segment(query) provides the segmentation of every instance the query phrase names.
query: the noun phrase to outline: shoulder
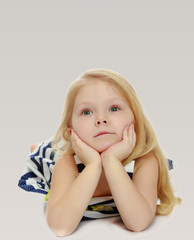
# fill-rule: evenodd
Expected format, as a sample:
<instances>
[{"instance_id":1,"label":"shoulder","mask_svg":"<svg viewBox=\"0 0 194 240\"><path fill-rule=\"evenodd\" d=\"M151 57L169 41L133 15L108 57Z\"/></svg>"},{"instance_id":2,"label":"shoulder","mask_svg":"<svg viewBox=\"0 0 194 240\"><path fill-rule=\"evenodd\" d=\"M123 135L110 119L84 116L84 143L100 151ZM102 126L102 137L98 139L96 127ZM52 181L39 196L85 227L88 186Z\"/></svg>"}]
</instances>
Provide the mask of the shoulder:
<instances>
[{"instance_id":1,"label":"shoulder","mask_svg":"<svg viewBox=\"0 0 194 240\"><path fill-rule=\"evenodd\" d=\"M154 171L152 170L158 171L158 161L155 155L151 152L147 154L136 159L135 161L134 170L134 175L138 170L143 169L147 169L147 171Z\"/></svg>"},{"instance_id":2,"label":"shoulder","mask_svg":"<svg viewBox=\"0 0 194 240\"><path fill-rule=\"evenodd\" d=\"M56 173L61 172L63 173L66 172L73 173L73 175L77 176L78 174L77 166L73 155L69 154L64 154L66 153L62 154L56 162L54 169L53 174L57 174L55 173L58 172Z\"/></svg>"}]
</instances>

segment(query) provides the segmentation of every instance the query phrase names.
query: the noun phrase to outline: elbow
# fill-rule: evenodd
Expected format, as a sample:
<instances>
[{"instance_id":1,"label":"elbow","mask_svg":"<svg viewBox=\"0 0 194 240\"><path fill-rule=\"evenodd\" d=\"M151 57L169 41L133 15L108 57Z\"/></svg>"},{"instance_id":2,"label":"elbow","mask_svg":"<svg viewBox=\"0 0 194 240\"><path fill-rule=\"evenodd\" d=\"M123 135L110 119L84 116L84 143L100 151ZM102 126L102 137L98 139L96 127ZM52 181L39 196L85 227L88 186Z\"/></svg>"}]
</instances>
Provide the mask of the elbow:
<instances>
[{"instance_id":1,"label":"elbow","mask_svg":"<svg viewBox=\"0 0 194 240\"><path fill-rule=\"evenodd\" d=\"M46 218L48 226L52 232L53 232L55 236L60 237L65 237L70 235L75 231L76 227L70 226L70 224L65 224L63 223L62 225L62 221L59 222L57 218L52 217L48 215L47 214Z\"/></svg>"},{"instance_id":2,"label":"elbow","mask_svg":"<svg viewBox=\"0 0 194 240\"><path fill-rule=\"evenodd\" d=\"M146 227L140 226L128 226L130 227L126 226L127 229L133 232L140 232L144 231L147 227L146 225Z\"/></svg>"},{"instance_id":3,"label":"elbow","mask_svg":"<svg viewBox=\"0 0 194 240\"><path fill-rule=\"evenodd\" d=\"M133 216L133 218L129 217L125 219L124 223L127 229L134 232L141 232L148 228L151 224L153 221L155 217L155 208L154 210L150 210L146 212L142 212Z\"/></svg>"},{"instance_id":4,"label":"elbow","mask_svg":"<svg viewBox=\"0 0 194 240\"><path fill-rule=\"evenodd\" d=\"M76 229L68 229L67 227L63 226L57 226L54 224L48 224L48 225L50 229L54 234L55 236L60 237L65 237L71 235L74 231Z\"/></svg>"},{"instance_id":5,"label":"elbow","mask_svg":"<svg viewBox=\"0 0 194 240\"><path fill-rule=\"evenodd\" d=\"M65 229L54 229L56 230L52 230L56 237L65 237L70 235L74 232L63 230Z\"/></svg>"},{"instance_id":6,"label":"elbow","mask_svg":"<svg viewBox=\"0 0 194 240\"><path fill-rule=\"evenodd\" d=\"M137 220L129 223L126 222L125 225L128 230L135 232L141 232L143 231L150 226L154 218L145 219L141 218L143 219L139 219L139 221L136 219Z\"/></svg>"}]
</instances>

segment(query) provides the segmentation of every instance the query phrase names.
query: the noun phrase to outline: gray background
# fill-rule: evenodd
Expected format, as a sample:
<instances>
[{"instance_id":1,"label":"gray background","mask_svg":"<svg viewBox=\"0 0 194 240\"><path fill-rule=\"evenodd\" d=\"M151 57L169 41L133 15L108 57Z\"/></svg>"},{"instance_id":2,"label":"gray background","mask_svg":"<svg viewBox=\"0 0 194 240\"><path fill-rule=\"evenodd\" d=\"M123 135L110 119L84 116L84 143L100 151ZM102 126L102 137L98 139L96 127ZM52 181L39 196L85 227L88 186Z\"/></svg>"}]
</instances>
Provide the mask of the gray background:
<instances>
[{"instance_id":1,"label":"gray background","mask_svg":"<svg viewBox=\"0 0 194 240\"><path fill-rule=\"evenodd\" d=\"M45 223L42 206L43 195L25 192L17 187L17 183L23 172L31 143L44 141L54 134L60 122L66 90L70 83L82 72L91 68L108 68L119 72L129 80L136 90L157 133L160 143L169 157L175 160L176 169L173 174L174 187L178 190L177 195L182 197L183 203L181 207L176 207L172 215L165 217L157 217L155 222L151 228L142 233L124 233L121 226L120 234L114 234L115 224L104 232L100 231L108 222L100 222L97 230L94 222L81 225L75 234L68 239L79 239L82 235L86 240L90 236L89 229L93 231L94 239L100 238L113 239L141 238L146 239L181 239L194 236L193 224L194 220L194 196L193 185L194 181L193 172L194 165L193 156L194 115L193 111L194 71L194 4L192 0L144 1L115 0L81 1L35 1L4 1L0 0L0 104L1 160L0 235L0 239L55 239Z\"/></svg>"}]
</instances>

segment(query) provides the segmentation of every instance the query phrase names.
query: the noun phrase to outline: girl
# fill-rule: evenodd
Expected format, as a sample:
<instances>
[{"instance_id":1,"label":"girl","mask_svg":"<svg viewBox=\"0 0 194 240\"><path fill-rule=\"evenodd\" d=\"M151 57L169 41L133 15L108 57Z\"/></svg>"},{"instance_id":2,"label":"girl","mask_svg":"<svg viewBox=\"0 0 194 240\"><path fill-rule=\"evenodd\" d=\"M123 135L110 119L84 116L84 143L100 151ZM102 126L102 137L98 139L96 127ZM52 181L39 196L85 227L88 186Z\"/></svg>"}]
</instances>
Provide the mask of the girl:
<instances>
[{"instance_id":1,"label":"girl","mask_svg":"<svg viewBox=\"0 0 194 240\"><path fill-rule=\"evenodd\" d=\"M142 231L150 225L156 215L166 215L170 213L176 204L180 203L180 199L175 197L169 180L168 169L172 168L172 162L167 160L163 154L153 130L143 111L142 107L132 86L119 74L110 70L100 69L94 69L85 72L71 85L66 98L61 124L53 139L46 141L40 145L32 145L32 153L28 162L28 172L19 180L19 186L26 190L47 194L46 217L50 229L58 236L66 236L72 233L83 219L93 219L120 215L127 229L134 231ZM157 200L161 201L158 205Z\"/></svg>"}]
</instances>

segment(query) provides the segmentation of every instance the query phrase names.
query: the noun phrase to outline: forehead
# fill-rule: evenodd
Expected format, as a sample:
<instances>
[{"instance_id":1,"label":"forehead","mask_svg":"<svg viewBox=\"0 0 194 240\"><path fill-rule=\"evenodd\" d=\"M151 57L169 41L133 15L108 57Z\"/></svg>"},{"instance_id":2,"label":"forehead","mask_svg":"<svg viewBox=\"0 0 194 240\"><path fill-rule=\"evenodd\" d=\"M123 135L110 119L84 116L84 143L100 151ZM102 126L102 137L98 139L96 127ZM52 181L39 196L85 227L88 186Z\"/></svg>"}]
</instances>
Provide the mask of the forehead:
<instances>
[{"instance_id":1,"label":"forehead","mask_svg":"<svg viewBox=\"0 0 194 240\"><path fill-rule=\"evenodd\" d=\"M75 104L78 104L83 101L89 101L96 100L101 101L99 100L104 100L115 97L125 100L121 93L117 88L116 86L109 82L101 80L97 80L99 81L94 81L88 82L83 86L79 89L78 93L75 99Z\"/></svg>"}]
</instances>

